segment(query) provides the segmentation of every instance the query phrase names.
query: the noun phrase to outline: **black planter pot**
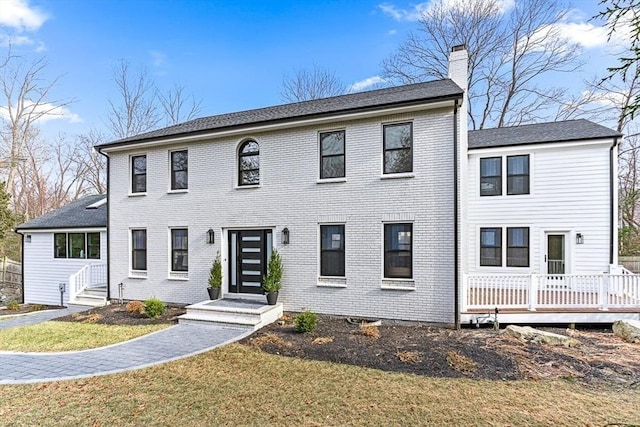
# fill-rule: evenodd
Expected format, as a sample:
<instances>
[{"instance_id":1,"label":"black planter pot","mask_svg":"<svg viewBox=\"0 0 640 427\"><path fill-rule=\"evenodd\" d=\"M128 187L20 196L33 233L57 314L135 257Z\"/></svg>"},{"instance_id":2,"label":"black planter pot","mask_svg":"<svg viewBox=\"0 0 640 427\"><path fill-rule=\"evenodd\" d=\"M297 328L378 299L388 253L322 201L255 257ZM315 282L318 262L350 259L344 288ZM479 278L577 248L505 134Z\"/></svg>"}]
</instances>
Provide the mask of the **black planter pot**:
<instances>
[{"instance_id":1,"label":"black planter pot","mask_svg":"<svg viewBox=\"0 0 640 427\"><path fill-rule=\"evenodd\" d=\"M269 305L276 305L278 297L278 293L277 291L275 292L268 292L266 293L267 303Z\"/></svg>"},{"instance_id":2,"label":"black planter pot","mask_svg":"<svg viewBox=\"0 0 640 427\"><path fill-rule=\"evenodd\" d=\"M208 293L211 300L216 300L220 298L221 289L219 288L207 288Z\"/></svg>"}]
</instances>

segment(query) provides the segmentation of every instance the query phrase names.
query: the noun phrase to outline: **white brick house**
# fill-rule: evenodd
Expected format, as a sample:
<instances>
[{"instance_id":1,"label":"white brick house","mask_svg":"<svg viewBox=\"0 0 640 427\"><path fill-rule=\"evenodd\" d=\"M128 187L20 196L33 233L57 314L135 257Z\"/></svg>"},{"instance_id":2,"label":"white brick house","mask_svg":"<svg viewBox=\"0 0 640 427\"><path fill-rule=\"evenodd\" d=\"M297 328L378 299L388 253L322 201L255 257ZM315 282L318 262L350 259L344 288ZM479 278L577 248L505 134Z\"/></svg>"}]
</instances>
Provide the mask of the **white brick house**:
<instances>
[{"instance_id":1,"label":"white brick house","mask_svg":"<svg viewBox=\"0 0 640 427\"><path fill-rule=\"evenodd\" d=\"M466 90L467 51L453 49L448 79L203 118L97 147L108 158L109 206L109 293L111 298L142 299L154 296L171 303L195 303L207 299L207 274L217 251L223 259L223 298L264 299L260 286L268 257L274 247L281 253L285 267L280 299L286 310L299 311L308 308L320 313L411 320L448 324L473 319L475 309L504 305L477 286L479 276L517 276L518 287L529 276L529 299L545 259L544 241L564 239L566 272L601 272L617 260L609 254L618 233L610 201L615 200L616 174L610 174L618 133L586 121L467 133ZM513 185L525 186L524 173L515 174L527 164L527 194L511 194ZM505 192L480 196L481 183L487 192L499 180ZM566 246L580 234L585 242L580 247ZM498 289L493 278L488 288ZM586 215L577 220L576 209ZM485 244L494 236L492 248Z\"/></svg>"}]
</instances>

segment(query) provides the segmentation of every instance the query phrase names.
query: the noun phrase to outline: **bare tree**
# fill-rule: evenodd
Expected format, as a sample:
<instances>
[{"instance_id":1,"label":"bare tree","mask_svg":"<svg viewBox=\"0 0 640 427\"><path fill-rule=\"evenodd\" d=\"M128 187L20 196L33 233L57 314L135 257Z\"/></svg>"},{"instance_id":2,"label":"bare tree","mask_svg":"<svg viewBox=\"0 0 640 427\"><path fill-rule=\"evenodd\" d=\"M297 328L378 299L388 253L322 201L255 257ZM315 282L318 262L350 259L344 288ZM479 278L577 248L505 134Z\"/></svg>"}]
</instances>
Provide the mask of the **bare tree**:
<instances>
[{"instance_id":1,"label":"bare tree","mask_svg":"<svg viewBox=\"0 0 640 427\"><path fill-rule=\"evenodd\" d=\"M196 118L201 113L202 101L195 98L193 94L187 95L183 86L179 85L175 85L173 89L164 94L157 92L158 101L165 118L166 125L173 125Z\"/></svg>"},{"instance_id":2,"label":"bare tree","mask_svg":"<svg viewBox=\"0 0 640 427\"><path fill-rule=\"evenodd\" d=\"M107 190L106 175L106 161L105 157L98 153L94 147L107 141L106 136L99 131L94 129L85 134L78 135L76 138L76 147L78 151L78 156L74 159L75 167L77 173L82 173L85 186L89 192L100 194L105 194Z\"/></svg>"},{"instance_id":3,"label":"bare tree","mask_svg":"<svg viewBox=\"0 0 640 427\"><path fill-rule=\"evenodd\" d=\"M566 12L557 0L529 0L516 2L511 9L504 11L498 0L475 0L467 2L450 2L443 0L435 0L424 12L417 31L409 35L407 39L392 56L383 61L383 76L386 80L398 83L413 83L435 78L446 78L449 52L453 46L464 44L469 52L469 77L468 88L470 125L474 130L492 126L502 127L534 121L551 116L563 102L563 90L558 88L541 88L538 83L542 77L553 73L574 71L581 65L576 59L579 46L567 42L556 23L561 22Z\"/></svg>"},{"instance_id":4,"label":"bare tree","mask_svg":"<svg viewBox=\"0 0 640 427\"><path fill-rule=\"evenodd\" d=\"M73 100L51 99L51 92L61 77L46 82L43 77L47 64L45 59L41 57L31 62L21 56L13 54L9 45L4 56L0 62L0 107L4 110L0 117L2 127L0 131L1 142L0 153L7 171L6 180L6 190L12 197L12 203L16 202L15 182L19 163L24 159L23 150L28 141L37 133L37 122L44 117L54 115L60 115Z\"/></svg>"},{"instance_id":5,"label":"bare tree","mask_svg":"<svg viewBox=\"0 0 640 427\"><path fill-rule=\"evenodd\" d=\"M115 138L124 138L149 131L157 127L161 122L162 118L156 95L156 89L148 74L147 70L143 68L133 75L130 70L130 64L122 59L113 71L113 80L116 85L119 96L118 101L109 100L108 127Z\"/></svg>"},{"instance_id":6,"label":"bare tree","mask_svg":"<svg viewBox=\"0 0 640 427\"><path fill-rule=\"evenodd\" d=\"M314 65L311 70L303 69L296 69L293 76L285 76L282 81L281 96L282 100L286 102L296 102L316 99L339 95L346 93L346 85L332 72Z\"/></svg>"}]
</instances>

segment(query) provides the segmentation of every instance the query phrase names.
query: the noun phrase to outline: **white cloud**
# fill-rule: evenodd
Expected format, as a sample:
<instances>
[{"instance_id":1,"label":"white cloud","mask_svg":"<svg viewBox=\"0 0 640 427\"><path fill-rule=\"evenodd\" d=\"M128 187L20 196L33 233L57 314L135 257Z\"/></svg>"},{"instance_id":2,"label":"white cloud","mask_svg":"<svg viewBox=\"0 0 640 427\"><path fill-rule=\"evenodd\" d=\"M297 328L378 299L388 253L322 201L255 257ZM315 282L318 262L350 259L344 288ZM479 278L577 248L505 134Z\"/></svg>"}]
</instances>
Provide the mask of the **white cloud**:
<instances>
[{"instance_id":1,"label":"white cloud","mask_svg":"<svg viewBox=\"0 0 640 427\"><path fill-rule=\"evenodd\" d=\"M20 31L35 31L39 29L48 18L48 16L37 8L35 7L30 7L27 0L0 0L0 25L10 27Z\"/></svg>"},{"instance_id":2,"label":"white cloud","mask_svg":"<svg viewBox=\"0 0 640 427\"><path fill-rule=\"evenodd\" d=\"M397 30L393 29L389 30L389 32L388 30L387 35L392 36L396 34L397 32Z\"/></svg>"},{"instance_id":3,"label":"white cloud","mask_svg":"<svg viewBox=\"0 0 640 427\"><path fill-rule=\"evenodd\" d=\"M31 109L31 113L34 115L42 114L36 122L43 123L54 120L65 120L71 123L80 123L83 121L79 115L70 111L67 106L58 106L48 103L44 103L36 105L31 101L25 101L25 107L27 110ZM0 118L7 120L10 118L8 108L5 106L0 106Z\"/></svg>"},{"instance_id":4,"label":"white cloud","mask_svg":"<svg viewBox=\"0 0 640 427\"><path fill-rule=\"evenodd\" d=\"M362 91L372 87L387 82L379 76L373 76L354 83L348 87L348 93Z\"/></svg>"},{"instance_id":5,"label":"white cloud","mask_svg":"<svg viewBox=\"0 0 640 427\"><path fill-rule=\"evenodd\" d=\"M475 3L484 2L490 0L431 0L416 4L407 9L400 8L390 3L383 3L377 6L384 13L390 16L397 21L416 21L420 20L424 13L436 6L442 6L444 10L454 9L461 9L472 6ZM497 0L500 15L513 8L515 4L515 0Z\"/></svg>"}]
</instances>

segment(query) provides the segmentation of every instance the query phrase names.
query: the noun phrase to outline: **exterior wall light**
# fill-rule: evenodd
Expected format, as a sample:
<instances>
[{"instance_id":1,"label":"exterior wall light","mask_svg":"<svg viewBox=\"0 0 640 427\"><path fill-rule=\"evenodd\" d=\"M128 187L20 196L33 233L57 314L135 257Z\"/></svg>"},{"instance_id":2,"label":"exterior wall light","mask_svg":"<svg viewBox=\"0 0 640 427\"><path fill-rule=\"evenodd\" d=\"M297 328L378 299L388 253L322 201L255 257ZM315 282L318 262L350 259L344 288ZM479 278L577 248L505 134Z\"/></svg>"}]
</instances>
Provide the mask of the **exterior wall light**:
<instances>
[{"instance_id":1,"label":"exterior wall light","mask_svg":"<svg viewBox=\"0 0 640 427\"><path fill-rule=\"evenodd\" d=\"M207 232L207 244L214 244L215 242L215 233L213 229L209 229Z\"/></svg>"},{"instance_id":2,"label":"exterior wall light","mask_svg":"<svg viewBox=\"0 0 640 427\"><path fill-rule=\"evenodd\" d=\"M576 244L583 244L584 242L584 237L582 233L576 233Z\"/></svg>"},{"instance_id":3,"label":"exterior wall light","mask_svg":"<svg viewBox=\"0 0 640 427\"><path fill-rule=\"evenodd\" d=\"M285 245L289 244L290 238L290 234L289 229L285 227L282 231L282 244Z\"/></svg>"}]
</instances>

